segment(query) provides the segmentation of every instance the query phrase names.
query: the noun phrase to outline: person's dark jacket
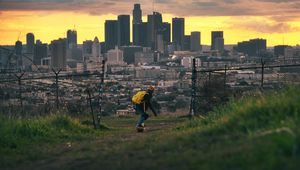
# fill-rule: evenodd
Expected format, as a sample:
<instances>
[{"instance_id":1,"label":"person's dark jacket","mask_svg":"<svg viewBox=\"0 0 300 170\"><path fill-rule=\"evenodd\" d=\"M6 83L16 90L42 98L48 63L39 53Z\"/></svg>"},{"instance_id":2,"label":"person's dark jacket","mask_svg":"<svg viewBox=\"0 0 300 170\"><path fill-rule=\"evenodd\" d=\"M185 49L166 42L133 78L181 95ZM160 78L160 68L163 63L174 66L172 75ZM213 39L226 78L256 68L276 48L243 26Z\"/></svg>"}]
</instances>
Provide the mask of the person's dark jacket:
<instances>
[{"instance_id":1,"label":"person's dark jacket","mask_svg":"<svg viewBox=\"0 0 300 170\"><path fill-rule=\"evenodd\" d=\"M145 113L148 109L149 108L150 108L154 115L157 116L157 114L152 105L151 106L152 92L147 91L147 93L145 94L143 99L141 103L139 104L142 109L143 107L143 109Z\"/></svg>"}]
</instances>

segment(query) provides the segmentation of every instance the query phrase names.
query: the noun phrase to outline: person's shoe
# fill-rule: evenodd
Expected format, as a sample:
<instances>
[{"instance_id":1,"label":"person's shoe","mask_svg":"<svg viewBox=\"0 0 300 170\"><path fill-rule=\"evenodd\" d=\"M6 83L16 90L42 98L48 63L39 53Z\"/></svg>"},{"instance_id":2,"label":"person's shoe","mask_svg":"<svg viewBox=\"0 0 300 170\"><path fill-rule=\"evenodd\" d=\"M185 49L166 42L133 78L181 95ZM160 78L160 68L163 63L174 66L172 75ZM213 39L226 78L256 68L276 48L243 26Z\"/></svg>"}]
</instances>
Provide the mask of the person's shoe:
<instances>
[{"instance_id":1,"label":"person's shoe","mask_svg":"<svg viewBox=\"0 0 300 170\"><path fill-rule=\"evenodd\" d=\"M143 132L145 128L143 127L145 127L144 124L144 123L137 125L136 128L137 132Z\"/></svg>"}]
</instances>

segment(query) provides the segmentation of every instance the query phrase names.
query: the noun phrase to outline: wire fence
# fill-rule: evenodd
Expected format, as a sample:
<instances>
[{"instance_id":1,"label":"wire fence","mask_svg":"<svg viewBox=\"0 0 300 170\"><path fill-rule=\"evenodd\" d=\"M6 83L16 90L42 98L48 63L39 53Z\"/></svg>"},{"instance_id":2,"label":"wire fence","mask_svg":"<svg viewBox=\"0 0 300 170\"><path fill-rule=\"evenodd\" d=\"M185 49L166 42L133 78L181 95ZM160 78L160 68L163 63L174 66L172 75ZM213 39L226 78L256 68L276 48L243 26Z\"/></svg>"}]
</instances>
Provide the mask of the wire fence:
<instances>
[{"instance_id":1,"label":"wire fence","mask_svg":"<svg viewBox=\"0 0 300 170\"><path fill-rule=\"evenodd\" d=\"M224 68L204 69L200 69L196 67L194 62L192 81L193 82L192 87L192 95L190 110L190 115L199 114L205 114L212 110L216 106L226 103L231 98L238 98L242 97L250 92L256 92L254 91L264 92L270 90L278 90L291 85L300 85L300 63L276 65L271 64L267 64L262 61L260 65L237 66L229 66L225 65Z\"/></svg>"},{"instance_id":2,"label":"wire fence","mask_svg":"<svg viewBox=\"0 0 300 170\"><path fill-rule=\"evenodd\" d=\"M75 115L79 115L92 113L94 119L100 119L100 116L108 114L115 106L124 104L124 107L119 107L115 110L125 108L131 104L130 98L133 94L132 87L122 86L118 81L114 87L109 83L104 83L104 71L100 71L75 73L53 70L52 72L46 73L33 73L15 72L0 74L0 112L5 115L11 117L20 117L43 115L51 114L59 111ZM221 68L201 69L195 66L195 62L192 70L191 85L191 97L190 114L205 114L216 106L225 103L232 97L239 97L250 91L265 91L271 89L280 89L288 85L300 85L300 64L297 63L277 65L264 63L251 65L245 65L237 67L232 65ZM131 81L125 81L130 83L137 84Z\"/></svg>"},{"instance_id":3,"label":"wire fence","mask_svg":"<svg viewBox=\"0 0 300 170\"><path fill-rule=\"evenodd\" d=\"M94 106L98 105L100 95L99 86L101 83L102 73L96 72L93 73L69 74L54 72L47 75L34 75L23 73L16 73L6 76L6 79L2 79L0 84L1 108L0 112L9 116L32 116L50 114L59 111L66 111L73 114L81 114L86 112L90 112L90 105L88 101L89 96L87 91L89 91ZM98 106L94 108L99 108Z\"/></svg>"}]
</instances>

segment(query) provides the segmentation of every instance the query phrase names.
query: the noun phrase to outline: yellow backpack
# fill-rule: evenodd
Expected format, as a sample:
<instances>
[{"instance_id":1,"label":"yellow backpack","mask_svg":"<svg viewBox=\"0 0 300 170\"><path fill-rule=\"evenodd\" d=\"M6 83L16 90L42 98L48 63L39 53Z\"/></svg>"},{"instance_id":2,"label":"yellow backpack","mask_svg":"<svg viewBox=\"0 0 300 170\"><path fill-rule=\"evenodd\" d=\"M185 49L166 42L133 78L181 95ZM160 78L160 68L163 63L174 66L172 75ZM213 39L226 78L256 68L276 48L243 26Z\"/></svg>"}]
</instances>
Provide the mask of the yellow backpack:
<instances>
[{"instance_id":1,"label":"yellow backpack","mask_svg":"<svg viewBox=\"0 0 300 170\"><path fill-rule=\"evenodd\" d=\"M135 104L140 104L142 101L144 97L147 93L146 91L140 91L136 93L132 98L132 103Z\"/></svg>"}]
</instances>

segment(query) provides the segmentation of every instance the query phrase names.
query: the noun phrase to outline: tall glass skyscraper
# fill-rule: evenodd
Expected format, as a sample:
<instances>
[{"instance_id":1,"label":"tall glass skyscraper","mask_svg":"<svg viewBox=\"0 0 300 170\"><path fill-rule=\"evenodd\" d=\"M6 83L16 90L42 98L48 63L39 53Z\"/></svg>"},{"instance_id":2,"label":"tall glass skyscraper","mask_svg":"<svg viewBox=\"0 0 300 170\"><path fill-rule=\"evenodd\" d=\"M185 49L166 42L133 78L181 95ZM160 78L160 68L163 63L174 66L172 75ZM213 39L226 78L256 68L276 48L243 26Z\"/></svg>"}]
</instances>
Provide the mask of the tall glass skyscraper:
<instances>
[{"instance_id":1,"label":"tall glass skyscraper","mask_svg":"<svg viewBox=\"0 0 300 170\"><path fill-rule=\"evenodd\" d=\"M106 52L111 49L114 49L117 44L118 46L118 21L116 20L106 20L105 23L105 50Z\"/></svg>"},{"instance_id":2,"label":"tall glass skyscraper","mask_svg":"<svg viewBox=\"0 0 300 170\"><path fill-rule=\"evenodd\" d=\"M141 38L143 37L140 37L141 28L142 20L142 12L140 4L134 4L133 15L133 23L132 21L133 27L133 44L136 45L141 45Z\"/></svg>"},{"instance_id":3,"label":"tall glass skyscraper","mask_svg":"<svg viewBox=\"0 0 300 170\"><path fill-rule=\"evenodd\" d=\"M173 42L176 46L177 50L181 50L183 48L184 40L185 25L185 21L184 18L173 18L172 21L172 40Z\"/></svg>"},{"instance_id":4,"label":"tall glass skyscraper","mask_svg":"<svg viewBox=\"0 0 300 170\"><path fill-rule=\"evenodd\" d=\"M130 16L128 15L119 15L118 18L118 46L126 46L130 45Z\"/></svg>"},{"instance_id":5,"label":"tall glass skyscraper","mask_svg":"<svg viewBox=\"0 0 300 170\"><path fill-rule=\"evenodd\" d=\"M27 53L33 54L34 52L35 38L33 33L28 33L26 36L26 47Z\"/></svg>"}]
</instances>

